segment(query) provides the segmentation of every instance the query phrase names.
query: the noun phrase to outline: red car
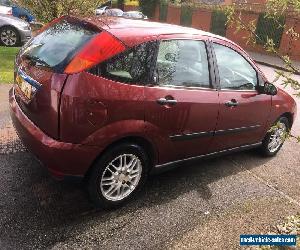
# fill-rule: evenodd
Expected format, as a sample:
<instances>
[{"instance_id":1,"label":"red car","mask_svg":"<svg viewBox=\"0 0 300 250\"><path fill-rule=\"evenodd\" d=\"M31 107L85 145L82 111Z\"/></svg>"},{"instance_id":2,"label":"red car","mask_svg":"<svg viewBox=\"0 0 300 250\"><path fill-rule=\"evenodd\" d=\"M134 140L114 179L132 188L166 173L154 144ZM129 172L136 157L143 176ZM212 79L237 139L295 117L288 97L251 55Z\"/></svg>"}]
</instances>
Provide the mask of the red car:
<instances>
[{"instance_id":1,"label":"red car","mask_svg":"<svg viewBox=\"0 0 300 250\"><path fill-rule=\"evenodd\" d=\"M110 17L81 19L65 16L55 20L23 47L16 59L15 83L10 92L10 109L13 122L20 137L29 150L34 153L56 178L80 177L86 179L90 196L97 206L115 207L130 199L145 182L148 174L194 159L257 147L267 156L273 156L279 151L284 141L284 136L295 120L296 104L293 98L267 81L264 75L249 56L237 45L222 37L194 29L159 23Z\"/></svg>"}]
</instances>

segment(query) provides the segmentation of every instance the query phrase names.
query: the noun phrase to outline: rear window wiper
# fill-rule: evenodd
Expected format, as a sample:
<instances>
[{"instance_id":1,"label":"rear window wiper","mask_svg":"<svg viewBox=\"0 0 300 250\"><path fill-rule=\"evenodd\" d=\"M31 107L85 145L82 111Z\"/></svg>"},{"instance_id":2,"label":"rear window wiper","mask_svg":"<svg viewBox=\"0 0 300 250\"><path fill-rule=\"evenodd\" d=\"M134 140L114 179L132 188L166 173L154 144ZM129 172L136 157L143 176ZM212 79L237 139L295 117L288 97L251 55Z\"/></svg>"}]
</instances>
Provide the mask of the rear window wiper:
<instances>
[{"instance_id":1,"label":"rear window wiper","mask_svg":"<svg viewBox=\"0 0 300 250\"><path fill-rule=\"evenodd\" d=\"M37 63L41 66L42 66L46 67L51 68L51 67L47 62L36 56L29 55L25 55L25 59L26 58L33 61Z\"/></svg>"}]
</instances>

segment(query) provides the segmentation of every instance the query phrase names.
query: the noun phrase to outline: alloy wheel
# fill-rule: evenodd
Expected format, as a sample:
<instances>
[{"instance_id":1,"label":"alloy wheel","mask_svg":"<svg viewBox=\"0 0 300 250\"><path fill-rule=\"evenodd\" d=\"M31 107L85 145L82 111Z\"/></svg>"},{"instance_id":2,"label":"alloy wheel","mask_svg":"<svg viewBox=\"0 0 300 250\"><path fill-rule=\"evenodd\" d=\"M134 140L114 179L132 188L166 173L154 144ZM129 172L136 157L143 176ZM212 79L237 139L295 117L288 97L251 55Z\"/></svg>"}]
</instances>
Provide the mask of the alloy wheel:
<instances>
[{"instance_id":1,"label":"alloy wheel","mask_svg":"<svg viewBox=\"0 0 300 250\"><path fill-rule=\"evenodd\" d=\"M134 191L138 184L140 180L142 173L142 164L140 160L136 155L132 154L122 154L113 159L106 167L102 175L100 182L100 187L102 194L107 200L114 201L120 201L127 197Z\"/></svg>"},{"instance_id":2,"label":"alloy wheel","mask_svg":"<svg viewBox=\"0 0 300 250\"><path fill-rule=\"evenodd\" d=\"M5 29L1 31L0 37L1 41L5 44L4 45L8 46L12 46L16 45L17 41L17 36L16 32L10 29Z\"/></svg>"},{"instance_id":3,"label":"alloy wheel","mask_svg":"<svg viewBox=\"0 0 300 250\"><path fill-rule=\"evenodd\" d=\"M271 133L272 133L269 140L268 147L269 151L272 153L276 152L280 147L284 141L286 136L287 130L286 124L282 122L278 122L276 126L273 128Z\"/></svg>"}]
</instances>

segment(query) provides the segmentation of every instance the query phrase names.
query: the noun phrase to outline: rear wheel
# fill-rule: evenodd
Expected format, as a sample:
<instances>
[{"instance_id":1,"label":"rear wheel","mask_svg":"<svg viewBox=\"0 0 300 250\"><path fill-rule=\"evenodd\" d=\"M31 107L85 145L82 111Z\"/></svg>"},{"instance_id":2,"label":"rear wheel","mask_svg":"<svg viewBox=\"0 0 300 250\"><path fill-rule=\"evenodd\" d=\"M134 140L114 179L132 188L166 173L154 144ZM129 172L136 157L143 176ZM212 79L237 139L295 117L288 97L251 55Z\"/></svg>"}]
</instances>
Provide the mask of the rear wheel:
<instances>
[{"instance_id":1,"label":"rear wheel","mask_svg":"<svg viewBox=\"0 0 300 250\"><path fill-rule=\"evenodd\" d=\"M90 174L88 182L88 191L91 199L97 207L112 208L120 206L132 198L143 185L145 183L148 173L148 157L142 148L138 145L127 143L118 145L106 152L94 166Z\"/></svg>"},{"instance_id":2,"label":"rear wheel","mask_svg":"<svg viewBox=\"0 0 300 250\"><path fill-rule=\"evenodd\" d=\"M276 155L281 148L286 138L286 136L289 130L289 122L287 118L285 117L280 117L276 123L270 128L270 130L265 137L261 148L262 153L267 156L272 156Z\"/></svg>"},{"instance_id":3,"label":"rear wheel","mask_svg":"<svg viewBox=\"0 0 300 250\"><path fill-rule=\"evenodd\" d=\"M0 30L0 43L5 46L11 47L18 46L20 43L20 36L18 32L15 28L11 27L2 27Z\"/></svg>"}]
</instances>

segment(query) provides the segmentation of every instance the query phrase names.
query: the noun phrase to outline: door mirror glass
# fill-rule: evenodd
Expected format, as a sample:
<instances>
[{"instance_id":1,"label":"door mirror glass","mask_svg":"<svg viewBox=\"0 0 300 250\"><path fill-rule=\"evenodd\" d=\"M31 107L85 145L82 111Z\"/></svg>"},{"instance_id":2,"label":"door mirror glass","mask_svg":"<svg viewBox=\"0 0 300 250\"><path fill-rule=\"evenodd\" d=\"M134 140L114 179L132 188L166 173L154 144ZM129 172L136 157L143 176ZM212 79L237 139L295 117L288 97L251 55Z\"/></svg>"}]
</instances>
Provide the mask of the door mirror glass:
<instances>
[{"instance_id":1,"label":"door mirror glass","mask_svg":"<svg viewBox=\"0 0 300 250\"><path fill-rule=\"evenodd\" d=\"M277 89L275 85L271 83L267 82L266 82L264 86L264 93L268 95L272 95L273 96L277 94Z\"/></svg>"},{"instance_id":2,"label":"door mirror glass","mask_svg":"<svg viewBox=\"0 0 300 250\"><path fill-rule=\"evenodd\" d=\"M273 96L277 94L277 89L275 85L268 82L265 82L263 86L257 86L256 89L260 95L261 94L271 95Z\"/></svg>"}]
</instances>

